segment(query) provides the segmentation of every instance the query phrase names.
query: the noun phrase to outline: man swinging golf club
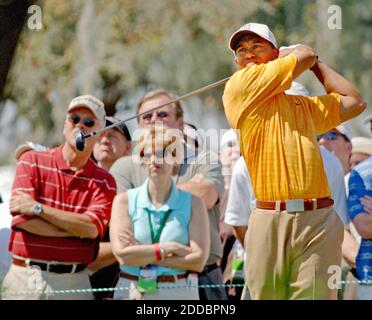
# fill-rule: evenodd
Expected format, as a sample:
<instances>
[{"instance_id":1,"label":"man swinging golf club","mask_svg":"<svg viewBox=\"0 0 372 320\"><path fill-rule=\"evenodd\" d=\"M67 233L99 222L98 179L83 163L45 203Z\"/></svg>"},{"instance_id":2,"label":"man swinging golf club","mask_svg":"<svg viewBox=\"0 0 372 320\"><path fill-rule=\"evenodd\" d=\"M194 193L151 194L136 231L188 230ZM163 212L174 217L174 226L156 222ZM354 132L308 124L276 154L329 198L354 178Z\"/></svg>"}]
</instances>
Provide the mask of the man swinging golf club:
<instances>
[{"instance_id":1,"label":"man swinging golf club","mask_svg":"<svg viewBox=\"0 0 372 320\"><path fill-rule=\"evenodd\" d=\"M256 207L250 219L245 241L245 247L247 254L247 284L253 299L336 299L336 289L328 288L328 267L341 263L341 246L343 234L343 225L332 207L333 202L321 158L316 136L359 114L366 108L366 104L356 88L347 80L324 63L318 61L314 49L304 45L279 50L274 35L266 25L255 23L248 23L235 32L230 39L230 49L234 52L235 62L240 68L226 83L223 100L226 115L232 127L240 130L241 150L250 172L254 191L257 199ZM310 68L325 88L327 95L314 97L290 96L283 92L290 88L292 81Z\"/></svg>"}]
</instances>

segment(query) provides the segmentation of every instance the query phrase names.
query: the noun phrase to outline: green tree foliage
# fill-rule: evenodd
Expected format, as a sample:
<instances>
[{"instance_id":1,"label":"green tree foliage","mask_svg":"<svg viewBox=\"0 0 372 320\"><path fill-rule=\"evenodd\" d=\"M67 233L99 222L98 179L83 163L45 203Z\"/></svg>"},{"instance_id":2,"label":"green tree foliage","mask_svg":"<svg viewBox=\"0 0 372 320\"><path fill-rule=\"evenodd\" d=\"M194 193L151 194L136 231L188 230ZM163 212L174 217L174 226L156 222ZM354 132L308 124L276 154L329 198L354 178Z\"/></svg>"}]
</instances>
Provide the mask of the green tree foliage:
<instances>
[{"instance_id":1,"label":"green tree foliage","mask_svg":"<svg viewBox=\"0 0 372 320\"><path fill-rule=\"evenodd\" d=\"M43 10L43 30L24 30L20 41L6 89L6 97L15 101L19 108L19 113L24 115L33 123L33 131L30 138L43 143L48 136L48 145L60 142L65 109L72 97L89 92L103 99L109 115L116 111L118 101L130 108L144 91L154 86L161 86L180 95L228 76L234 71L233 57L226 44L232 32L248 21L256 21L266 23L271 26L280 44L306 43L316 47L322 35L322 30L326 30L327 12L319 9L323 1L274 0L270 1L254 0L159 0L155 1L145 0L102 1L88 0L65 1L56 0L40 2ZM330 64L351 78L371 102L371 11L370 0L350 1L340 0L336 2L343 10L343 29L337 33L328 32L326 42L322 49ZM222 87L189 101L207 109L206 114L219 111L222 115ZM303 83L313 89L314 77L306 75ZM334 46L341 49L334 53L330 48Z\"/></svg>"}]
</instances>

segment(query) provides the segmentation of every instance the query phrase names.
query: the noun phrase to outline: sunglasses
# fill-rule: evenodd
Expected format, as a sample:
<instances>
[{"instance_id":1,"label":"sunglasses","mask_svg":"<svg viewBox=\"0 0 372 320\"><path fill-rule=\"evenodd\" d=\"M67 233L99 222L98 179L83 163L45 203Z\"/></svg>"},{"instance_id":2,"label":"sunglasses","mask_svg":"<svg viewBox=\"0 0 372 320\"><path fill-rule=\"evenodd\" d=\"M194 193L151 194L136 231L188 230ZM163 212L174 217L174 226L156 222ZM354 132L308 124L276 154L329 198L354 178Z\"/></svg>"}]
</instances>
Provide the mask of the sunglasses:
<instances>
[{"instance_id":1,"label":"sunglasses","mask_svg":"<svg viewBox=\"0 0 372 320\"><path fill-rule=\"evenodd\" d=\"M81 121L82 119L84 126L89 127L89 128L94 126L95 124L95 120L90 117L81 118L79 115L75 114L70 114L68 117L71 122L76 125L76 124L80 123L80 119Z\"/></svg>"},{"instance_id":2,"label":"sunglasses","mask_svg":"<svg viewBox=\"0 0 372 320\"><path fill-rule=\"evenodd\" d=\"M169 112L165 111L156 111L156 114L158 118L163 119L169 116ZM153 115L153 112L149 112L149 113L143 115L142 118L142 119L146 121L150 121Z\"/></svg>"},{"instance_id":3,"label":"sunglasses","mask_svg":"<svg viewBox=\"0 0 372 320\"><path fill-rule=\"evenodd\" d=\"M140 154L140 157L144 159L150 159L153 155L158 159L163 159L165 157L166 151L167 150L157 150L159 151L149 152L143 152L143 150Z\"/></svg>"},{"instance_id":4,"label":"sunglasses","mask_svg":"<svg viewBox=\"0 0 372 320\"><path fill-rule=\"evenodd\" d=\"M321 141L319 140L323 138L325 139L330 140L336 140L339 135L340 137L340 134L333 132L327 132L327 133L317 136L317 141Z\"/></svg>"}]
</instances>

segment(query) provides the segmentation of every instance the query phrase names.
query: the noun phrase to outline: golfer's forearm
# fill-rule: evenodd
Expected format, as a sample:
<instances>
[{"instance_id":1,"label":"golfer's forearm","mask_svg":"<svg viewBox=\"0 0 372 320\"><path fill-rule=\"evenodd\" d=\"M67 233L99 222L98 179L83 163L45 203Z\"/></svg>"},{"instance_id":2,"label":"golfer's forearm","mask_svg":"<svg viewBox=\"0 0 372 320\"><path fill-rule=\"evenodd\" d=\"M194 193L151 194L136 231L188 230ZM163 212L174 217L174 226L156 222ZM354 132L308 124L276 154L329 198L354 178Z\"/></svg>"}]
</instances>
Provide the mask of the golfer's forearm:
<instances>
[{"instance_id":1,"label":"golfer's forearm","mask_svg":"<svg viewBox=\"0 0 372 320\"><path fill-rule=\"evenodd\" d=\"M46 237L72 237L73 235L47 222L39 218L34 218L31 220L22 222L16 225L16 228L24 230L32 234L33 234Z\"/></svg>"},{"instance_id":2,"label":"golfer's forearm","mask_svg":"<svg viewBox=\"0 0 372 320\"><path fill-rule=\"evenodd\" d=\"M323 85L327 93L338 93L343 96L347 96L354 97L360 99L362 98L359 92L350 81L349 81L332 69L324 63L318 62L312 67L313 74L314 73L318 79Z\"/></svg>"},{"instance_id":3,"label":"golfer's forearm","mask_svg":"<svg viewBox=\"0 0 372 320\"><path fill-rule=\"evenodd\" d=\"M57 227L66 231L74 236L79 237L95 239L98 235L98 231L96 226L88 216L82 214L78 214L71 212L63 211L43 204L43 211L39 217L43 219Z\"/></svg>"}]
</instances>

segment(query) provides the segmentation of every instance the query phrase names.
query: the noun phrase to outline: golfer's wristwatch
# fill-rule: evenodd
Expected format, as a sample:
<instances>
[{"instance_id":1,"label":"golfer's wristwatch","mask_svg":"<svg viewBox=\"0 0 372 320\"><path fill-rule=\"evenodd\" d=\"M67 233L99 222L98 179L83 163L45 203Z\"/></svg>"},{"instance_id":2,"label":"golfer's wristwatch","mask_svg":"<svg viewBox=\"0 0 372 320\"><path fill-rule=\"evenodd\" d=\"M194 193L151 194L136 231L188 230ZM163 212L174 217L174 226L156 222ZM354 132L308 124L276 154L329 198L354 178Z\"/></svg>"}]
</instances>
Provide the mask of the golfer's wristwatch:
<instances>
[{"instance_id":1,"label":"golfer's wristwatch","mask_svg":"<svg viewBox=\"0 0 372 320\"><path fill-rule=\"evenodd\" d=\"M41 212L42 214L43 209L42 204L39 203L35 205L33 209L33 211L34 215L39 216L40 216Z\"/></svg>"}]
</instances>

